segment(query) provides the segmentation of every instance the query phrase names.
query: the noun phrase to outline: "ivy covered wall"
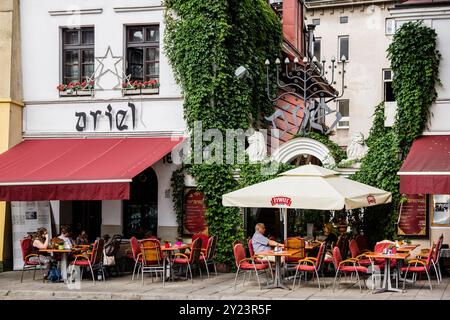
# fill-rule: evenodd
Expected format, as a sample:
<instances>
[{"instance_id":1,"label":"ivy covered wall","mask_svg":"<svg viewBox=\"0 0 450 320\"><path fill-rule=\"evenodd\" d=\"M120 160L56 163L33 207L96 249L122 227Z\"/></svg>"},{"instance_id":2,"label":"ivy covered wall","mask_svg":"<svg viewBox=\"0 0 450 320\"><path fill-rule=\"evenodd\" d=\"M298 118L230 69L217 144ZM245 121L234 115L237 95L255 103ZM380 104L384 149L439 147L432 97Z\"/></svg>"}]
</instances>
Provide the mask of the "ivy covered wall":
<instances>
[{"instance_id":1,"label":"ivy covered wall","mask_svg":"<svg viewBox=\"0 0 450 320\"><path fill-rule=\"evenodd\" d=\"M218 129L223 132L227 129L247 129L250 125L249 119L257 119L262 115L269 115L272 111L272 107L266 97L265 88L265 69L264 62L266 58L280 56L282 39L280 20L265 0L164 0L166 10L165 19L166 27L164 41L164 48L174 71L177 82L181 86L184 98L184 113L189 129L193 130L196 121L202 121L203 130ZM216 250L216 260L223 262L231 262L233 258L232 243L243 238L242 220L238 208L222 207L222 194L235 190L239 185L232 175L235 166L217 163L190 164L186 169L197 180L197 188L204 193L207 208L206 217L210 234L218 235L218 246ZM249 69L250 76L243 79L235 78L234 71L241 65ZM233 153L237 145L232 145Z\"/></svg>"},{"instance_id":2,"label":"ivy covered wall","mask_svg":"<svg viewBox=\"0 0 450 320\"><path fill-rule=\"evenodd\" d=\"M437 34L434 30L426 26L421 22L409 22L404 24L395 34L392 42L388 49L388 56L394 76L393 81L393 87L397 105L397 112L394 125L391 129L384 126L384 103L376 107L374 121L367 142L369 151L362 162L360 171L355 174L353 178L361 182L392 192L393 196L392 204L388 205L370 207L365 210L363 226L364 231L372 243L384 239L396 239L398 212L401 196L399 192L400 180L397 173L406 157L414 139L420 135L426 127L430 114L430 108L437 96L435 86L440 83L438 74L440 55L436 48Z\"/></svg>"}]
</instances>

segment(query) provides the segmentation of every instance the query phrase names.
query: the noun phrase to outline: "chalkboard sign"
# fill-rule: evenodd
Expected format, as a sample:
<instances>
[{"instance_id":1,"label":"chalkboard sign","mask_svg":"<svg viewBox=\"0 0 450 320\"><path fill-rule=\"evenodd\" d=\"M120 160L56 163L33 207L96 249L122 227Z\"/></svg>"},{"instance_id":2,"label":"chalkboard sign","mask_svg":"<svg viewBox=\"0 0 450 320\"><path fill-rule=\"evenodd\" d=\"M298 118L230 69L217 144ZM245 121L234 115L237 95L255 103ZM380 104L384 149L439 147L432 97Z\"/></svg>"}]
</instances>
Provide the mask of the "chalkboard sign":
<instances>
[{"instance_id":1,"label":"chalkboard sign","mask_svg":"<svg viewBox=\"0 0 450 320\"><path fill-rule=\"evenodd\" d=\"M427 223L428 215L427 216L428 208L426 195L418 194L409 194L404 196L406 196L407 200L401 204L400 209L398 224L398 236L428 237L428 227Z\"/></svg>"},{"instance_id":2,"label":"chalkboard sign","mask_svg":"<svg viewBox=\"0 0 450 320\"><path fill-rule=\"evenodd\" d=\"M206 224L205 215L206 208L204 202L204 194L194 188L188 188L185 190L184 203L183 226L183 233L186 235L190 235L198 233L203 233L207 228Z\"/></svg>"}]
</instances>

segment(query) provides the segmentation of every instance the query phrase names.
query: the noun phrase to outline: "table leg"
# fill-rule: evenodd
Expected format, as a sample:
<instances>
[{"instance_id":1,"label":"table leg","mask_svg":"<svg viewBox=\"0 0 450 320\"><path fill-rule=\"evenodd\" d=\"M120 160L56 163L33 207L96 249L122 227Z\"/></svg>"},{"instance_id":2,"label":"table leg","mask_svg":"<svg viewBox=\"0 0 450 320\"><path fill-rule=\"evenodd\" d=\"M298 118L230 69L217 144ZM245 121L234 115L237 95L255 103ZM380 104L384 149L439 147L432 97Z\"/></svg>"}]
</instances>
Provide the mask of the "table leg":
<instances>
[{"instance_id":1,"label":"table leg","mask_svg":"<svg viewBox=\"0 0 450 320\"><path fill-rule=\"evenodd\" d=\"M61 258L61 274L62 278L66 283L67 279L67 253L63 252Z\"/></svg>"},{"instance_id":2,"label":"table leg","mask_svg":"<svg viewBox=\"0 0 450 320\"><path fill-rule=\"evenodd\" d=\"M383 283L382 288L374 293L379 293L391 291L394 292L402 292L402 290L394 288L392 286L390 270L390 264L391 264L389 259L385 259L385 266Z\"/></svg>"},{"instance_id":3,"label":"table leg","mask_svg":"<svg viewBox=\"0 0 450 320\"><path fill-rule=\"evenodd\" d=\"M275 265L276 263L275 272L274 281L272 285L267 286L266 289L280 288L285 289L291 290L291 288L289 288L283 285L281 271L281 256L275 256Z\"/></svg>"}]
</instances>

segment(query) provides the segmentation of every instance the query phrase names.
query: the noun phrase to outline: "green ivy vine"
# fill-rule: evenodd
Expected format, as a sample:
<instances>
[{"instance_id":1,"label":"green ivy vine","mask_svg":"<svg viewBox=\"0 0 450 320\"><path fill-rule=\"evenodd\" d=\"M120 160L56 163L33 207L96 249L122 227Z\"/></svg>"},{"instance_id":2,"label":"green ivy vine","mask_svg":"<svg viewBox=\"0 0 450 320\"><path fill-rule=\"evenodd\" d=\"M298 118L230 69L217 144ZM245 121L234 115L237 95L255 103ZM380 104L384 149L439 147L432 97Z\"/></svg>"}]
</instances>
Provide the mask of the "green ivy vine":
<instances>
[{"instance_id":1,"label":"green ivy vine","mask_svg":"<svg viewBox=\"0 0 450 320\"><path fill-rule=\"evenodd\" d=\"M196 121L202 121L203 130L218 129L224 133L226 129L246 129L251 125L257 128L257 119L272 112L272 106L266 97L265 86L265 69L264 62L267 57L280 57L282 40L280 20L267 2L263 0L165 0L165 19L164 48L174 72L177 83L181 86L184 98L184 115L189 128L193 130ZM184 169L196 179L198 190L204 193L207 210L205 214L210 233L218 236L216 259L221 262L229 262L233 261L232 243L243 237L242 218L238 208L223 207L221 203L223 194L234 190L239 186L234 176L235 166L229 165L203 163L190 165ZM251 75L244 79L237 79L233 73L238 66L245 66ZM233 153L237 146L233 145ZM255 120L252 124L249 119Z\"/></svg>"},{"instance_id":2,"label":"green ivy vine","mask_svg":"<svg viewBox=\"0 0 450 320\"><path fill-rule=\"evenodd\" d=\"M173 204L173 208L176 214L176 218L178 226L178 236L182 238L183 232L183 213L184 191L185 184L184 182L185 172L183 167L174 171L173 171L171 179L172 198Z\"/></svg>"},{"instance_id":3,"label":"green ivy vine","mask_svg":"<svg viewBox=\"0 0 450 320\"><path fill-rule=\"evenodd\" d=\"M393 87L397 105L397 112L393 128L385 128L384 123L385 119L383 102L375 108L374 121L368 138L366 142L369 148L368 154L363 158L360 171L353 176L355 180L392 192L392 204L370 207L365 210L363 228L371 243L384 239L395 239L397 235L398 206L402 196L399 191L400 181L398 173L414 139L421 135L429 119L431 105L437 97L435 86L440 83L438 74L440 55L436 48L437 35L433 29L427 27L421 22L407 22L396 33L387 51L393 73Z\"/></svg>"}]
</instances>

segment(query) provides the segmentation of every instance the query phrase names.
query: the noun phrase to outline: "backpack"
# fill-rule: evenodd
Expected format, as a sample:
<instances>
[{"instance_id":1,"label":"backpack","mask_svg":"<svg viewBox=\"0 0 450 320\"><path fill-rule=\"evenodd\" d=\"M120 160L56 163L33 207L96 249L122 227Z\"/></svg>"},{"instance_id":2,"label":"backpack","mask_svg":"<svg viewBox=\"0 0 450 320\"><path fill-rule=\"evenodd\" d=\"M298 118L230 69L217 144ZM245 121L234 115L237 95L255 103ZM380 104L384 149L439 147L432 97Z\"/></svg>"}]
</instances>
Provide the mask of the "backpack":
<instances>
[{"instance_id":1,"label":"backpack","mask_svg":"<svg viewBox=\"0 0 450 320\"><path fill-rule=\"evenodd\" d=\"M54 282L58 282L62 279L60 271L58 270L56 266L52 266L49 271L48 276L48 280Z\"/></svg>"}]
</instances>

